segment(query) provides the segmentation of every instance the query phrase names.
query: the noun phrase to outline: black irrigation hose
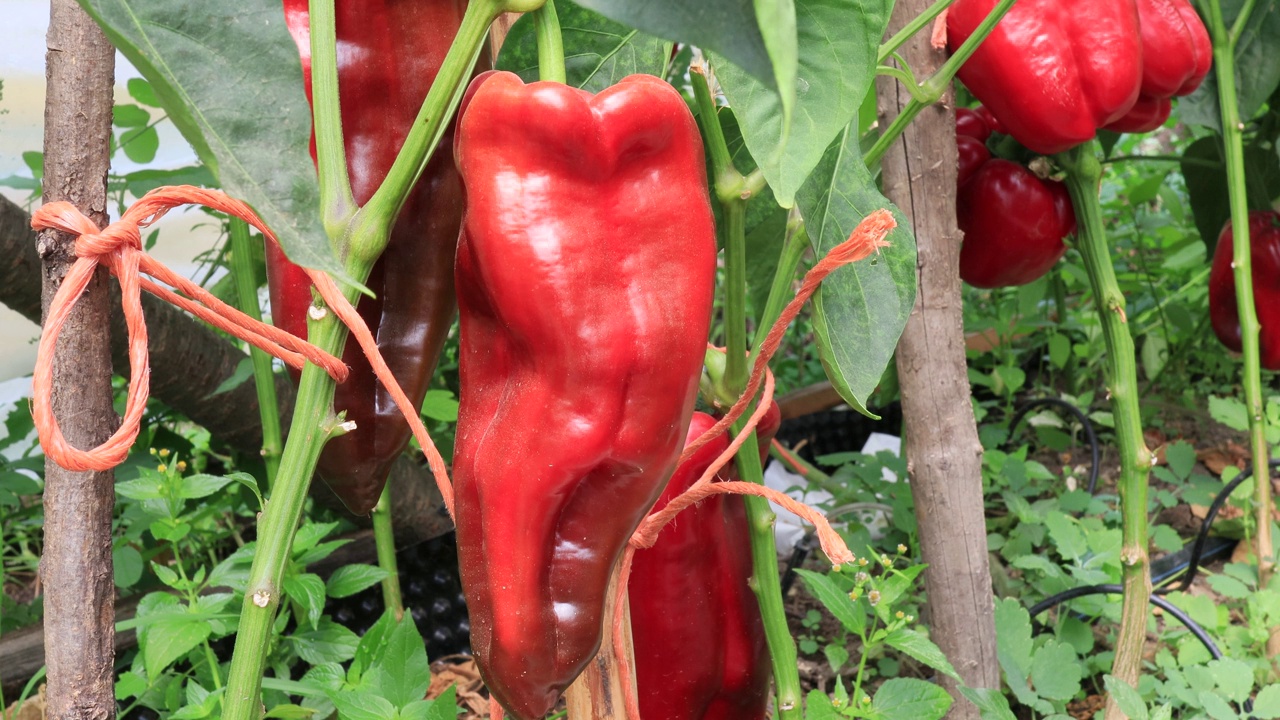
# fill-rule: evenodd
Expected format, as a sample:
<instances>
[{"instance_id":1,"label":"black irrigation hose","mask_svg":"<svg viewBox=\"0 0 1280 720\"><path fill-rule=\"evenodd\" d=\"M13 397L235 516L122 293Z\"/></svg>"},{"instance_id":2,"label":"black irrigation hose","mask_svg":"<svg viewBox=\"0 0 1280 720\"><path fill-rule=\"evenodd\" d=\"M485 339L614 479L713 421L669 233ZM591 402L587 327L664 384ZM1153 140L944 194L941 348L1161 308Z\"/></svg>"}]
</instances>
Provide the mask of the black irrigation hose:
<instances>
[{"instance_id":1,"label":"black irrigation hose","mask_svg":"<svg viewBox=\"0 0 1280 720\"><path fill-rule=\"evenodd\" d=\"M1221 508L1235 489L1245 480L1251 477L1253 470L1251 466L1244 470L1220 490L1210 507L1194 543L1187 570L1178 586L1169 586L1156 588L1153 592L1163 595L1176 590L1185 591L1190 587L1199 570L1200 561L1212 524ZM1271 459L1270 468L1280 468L1280 459Z\"/></svg>"},{"instance_id":2,"label":"black irrigation hose","mask_svg":"<svg viewBox=\"0 0 1280 720\"><path fill-rule=\"evenodd\" d=\"M1091 465L1087 487L1087 491L1092 496L1095 492L1100 471L1101 459L1100 445L1092 422L1083 411L1073 404L1062 399L1050 397L1044 397L1030 400L1023 403L1018 407L1009 424L1009 436L1011 441L1014 432L1033 408L1044 406L1052 406L1065 411L1072 415L1079 421L1083 428L1091 451Z\"/></svg>"}]
</instances>

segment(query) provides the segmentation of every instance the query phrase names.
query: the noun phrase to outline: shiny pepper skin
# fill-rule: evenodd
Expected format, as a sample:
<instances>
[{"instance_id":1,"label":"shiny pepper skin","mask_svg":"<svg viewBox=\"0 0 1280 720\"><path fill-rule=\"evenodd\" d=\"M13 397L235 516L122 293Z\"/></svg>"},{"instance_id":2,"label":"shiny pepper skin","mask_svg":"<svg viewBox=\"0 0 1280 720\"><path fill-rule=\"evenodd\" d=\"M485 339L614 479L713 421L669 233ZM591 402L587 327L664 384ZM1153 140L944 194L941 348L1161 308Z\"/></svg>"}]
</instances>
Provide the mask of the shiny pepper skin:
<instances>
[{"instance_id":1,"label":"shiny pepper skin","mask_svg":"<svg viewBox=\"0 0 1280 720\"><path fill-rule=\"evenodd\" d=\"M461 22L466 3L459 0L341 0L336 4L339 86L348 172L356 202L366 203L388 173ZM462 188L448 150L436 153L406 200L381 259L376 263L366 283L377 297L361 297L357 309L375 336L384 359L411 401L421 405L454 314L453 263L462 211ZM342 360L352 369L348 380L336 389L334 405L356 428L327 442L318 462L318 474L353 513L366 516L377 503L393 462L407 447L411 432L354 340L347 341ZM310 283L301 269L289 262L277 244L268 243L266 256L273 323L305 338L307 314L312 298ZM310 47L307 0L284 0L286 22L299 48L310 100Z\"/></svg>"},{"instance_id":2,"label":"shiny pepper skin","mask_svg":"<svg viewBox=\"0 0 1280 720\"><path fill-rule=\"evenodd\" d=\"M749 583L753 571L748 520L742 497L715 495L687 509L663 529L653 547L635 552L628 591L635 651L635 666L641 717L668 720L763 720L768 706L771 668L759 606ZM654 509L659 510L690 487L729 445L728 434L722 434L677 468ZM780 423L780 408L775 402L757 427L762 462ZM685 442L692 442L715 424L715 418L699 412L694 414ZM736 479L732 462L717 475L717 479Z\"/></svg>"},{"instance_id":3,"label":"shiny pepper skin","mask_svg":"<svg viewBox=\"0 0 1280 720\"><path fill-rule=\"evenodd\" d=\"M472 648L486 685L512 718L542 718L595 654L600 644L606 587L627 541L670 478L692 415L710 322L717 248L700 135L686 103L673 87L653 76L631 76L596 95L548 81L525 84L514 74L497 72L476 79L463 99L455 150L467 200L456 270L460 317L460 406L453 462L460 571L472 623Z\"/></svg>"},{"instance_id":4,"label":"shiny pepper skin","mask_svg":"<svg viewBox=\"0 0 1280 720\"><path fill-rule=\"evenodd\" d=\"M965 235L960 254L960 277L974 287L989 288L1028 284L1042 277L1067 250L1063 240L1075 230L1075 218L1069 194L1062 183L1042 179L1020 164L1001 159L992 159L984 143L993 131L981 112L962 108L957 110L957 145L959 156L957 183L957 224Z\"/></svg>"},{"instance_id":5,"label":"shiny pepper skin","mask_svg":"<svg viewBox=\"0 0 1280 720\"><path fill-rule=\"evenodd\" d=\"M1260 326L1260 355L1262 367L1269 370L1280 370L1280 213L1273 211L1257 211L1250 213L1249 222L1252 276L1255 308ZM1234 242L1231 224L1223 229L1218 241L1209 278L1209 308L1211 324L1217 337L1230 349L1238 352L1242 350L1242 338L1232 264Z\"/></svg>"},{"instance_id":6,"label":"shiny pepper skin","mask_svg":"<svg viewBox=\"0 0 1280 720\"><path fill-rule=\"evenodd\" d=\"M1092 139L1098 129L1125 116L1138 98L1143 76L1143 49L1135 0L1018 0L958 72L960 79L999 121L1005 131L1031 150L1043 154L1055 154ZM958 0L947 10L948 47L953 51L969 37L995 6L998 0Z\"/></svg>"},{"instance_id":7,"label":"shiny pepper skin","mask_svg":"<svg viewBox=\"0 0 1280 720\"><path fill-rule=\"evenodd\" d=\"M1212 46L1207 30L1199 16L1187 0L1137 0L1143 46L1143 79L1139 98L1133 109L1122 118L1108 125L1108 129L1123 132L1148 132L1163 125L1171 111L1170 97L1188 95L1199 87L1210 68L1212 60Z\"/></svg>"}]
</instances>

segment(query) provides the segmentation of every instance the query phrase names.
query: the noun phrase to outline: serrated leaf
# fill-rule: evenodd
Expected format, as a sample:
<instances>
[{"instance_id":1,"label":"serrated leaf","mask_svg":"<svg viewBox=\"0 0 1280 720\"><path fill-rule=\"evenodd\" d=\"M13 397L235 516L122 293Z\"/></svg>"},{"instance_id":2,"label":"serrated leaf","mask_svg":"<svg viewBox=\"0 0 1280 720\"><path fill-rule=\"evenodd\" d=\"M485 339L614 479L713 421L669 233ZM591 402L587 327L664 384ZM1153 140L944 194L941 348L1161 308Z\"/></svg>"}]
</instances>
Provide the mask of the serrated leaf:
<instances>
[{"instance_id":1,"label":"serrated leaf","mask_svg":"<svg viewBox=\"0 0 1280 720\"><path fill-rule=\"evenodd\" d=\"M914 678L896 678L885 681L877 690L872 700L872 708L877 711L884 720L940 720L946 713L953 701L950 695L938 685Z\"/></svg>"},{"instance_id":2,"label":"serrated leaf","mask_svg":"<svg viewBox=\"0 0 1280 720\"><path fill-rule=\"evenodd\" d=\"M829 145L855 118L874 77L878 44L886 29L892 4L884 0L795 0L795 22L799 56L794 114L788 130L781 96L752 75L714 56L712 61L723 91L737 114L749 149L760 164L764 175L782 207L790 207L809 174L819 165Z\"/></svg>"},{"instance_id":3,"label":"serrated leaf","mask_svg":"<svg viewBox=\"0 0 1280 720\"><path fill-rule=\"evenodd\" d=\"M994 616L997 639L998 658L1002 667L1009 678L1010 685L1025 681L1031 671L1033 646L1029 612L1014 598L1004 598L996 603Z\"/></svg>"},{"instance_id":4,"label":"serrated leaf","mask_svg":"<svg viewBox=\"0 0 1280 720\"><path fill-rule=\"evenodd\" d=\"M960 686L959 691L978 708L981 714L981 720L1017 720L1011 710L1007 700L999 689L971 688Z\"/></svg>"},{"instance_id":5,"label":"serrated leaf","mask_svg":"<svg viewBox=\"0 0 1280 720\"><path fill-rule=\"evenodd\" d=\"M434 420L445 422L456 422L458 418L459 404L452 391L445 389L433 389L426 392L421 408L422 415Z\"/></svg>"},{"instance_id":6,"label":"serrated leaf","mask_svg":"<svg viewBox=\"0 0 1280 720\"><path fill-rule=\"evenodd\" d=\"M180 496L185 499L195 499L207 497L217 492L233 481L232 477L204 474L194 474L183 478Z\"/></svg>"},{"instance_id":7,"label":"serrated leaf","mask_svg":"<svg viewBox=\"0 0 1280 720\"><path fill-rule=\"evenodd\" d=\"M1207 583L1218 593L1226 597L1236 599L1245 599L1254 594L1252 590L1238 580L1234 578L1223 575L1216 575L1208 578Z\"/></svg>"},{"instance_id":8,"label":"serrated leaf","mask_svg":"<svg viewBox=\"0 0 1280 720\"><path fill-rule=\"evenodd\" d=\"M325 601L325 582L317 575L310 572L297 575L289 576L284 579L283 588L288 597L306 612L305 616L309 625L313 628L317 628L320 618L323 613Z\"/></svg>"},{"instance_id":9,"label":"serrated leaf","mask_svg":"<svg viewBox=\"0 0 1280 720\"><path fill-rule=\"evenodd\" d=\"M796 197L817 256L821 256L850 237L857 225L875 210L889 208L899 225L888 236L889 245L870 257L837 270L826 279L814 297L813 320L820 358L835 389L855 409L872 417L864 403L880 382L916 300L916 242L901 212L880 194L864 163L855 133L848 127L831 146Z\"/></svg>"},{"instance_id":10,"label":"serrated leaf","mask_svg":"<svg viewBox=\"0 0 1280 720\"><path fill-rule=\"evenodd\" d=\"M297 653L305 661L312 664L335 662L344 662L352 658L359 643L359 638L350 630L334 622L326 617L322 617L316 629L297 632L286 638L292 642Z\"/></svg>"},{"instance_id":11,"label":"serrated leaf","mask_svg":"<svg viewBox=\"0 0 1280 720\"><path fill-rule=\"evenodd\" d=\"M890 633L883 640L890 646L926 665L961 682L960 677L941 650L929 638L914 630L907 628L900 628Z\"/></svg>"},{"instance_id":12,"label":"serrated leaf","mask_svg":"<svg viewBox=\"0 0 1280 720\"><path fill-rule=\"evenodd\" d=\"M826 575L798 568L797 572L813 596L821 602L848 631L861 636L865 631L866 618L864 609L854 601Z\"/></svg>"},{"instance_id":13,"label":"serrated leaf","mask_svg":"<svg viewBox=\"0 0 1280 720\"><path fill-rule=\"evenodd\" d=\"M407 616L391 630L381 656L366 674L371 686L379 691L380 695L399 707L424 697L430 684L431 676L424 643L412 618Z\"/></svg>"},{"instance_id":14,"label":"serrated leaf","mask_svg":"<svg viewBox=\"0 0 1280 720\"><path fill-rule=\"evenodd\" d=\"M1208 664L1208 669L1213 676L1221 693L1234 702L1241 703L1249 697L1252 691L1254 683L1253 670L1248 664L1234 658L1224 657L1213 661Z\"/></svg>"},{"instance_id":15,"label":"serrated leaf","mask_svg":"<svg viewBox=\"0 0 1280 720\"><path fill-rule=\"evenodd\" d=\"M560 0L556 5L564 49L567 84L596 94L627 76L635 74L665 75L671 49L671 42L641 32L566 0ZM536 81L539 77L535 15L530 13L524 15L512 26L504 41L494 69L515 72L526 82Z\"/></svg>"},{"instance_id":16,"label":"serrated leaf","mask_svg":"<svg viewBox=\"0 0 1280 720\"><path fill-rule=\"evenodd\" d=\"M223 380L206 398L212 398L218 395L232 391L249 380L253 375L254 369L251 358L246 356L237 365L233 373Z\"/></svg>"},{"instance_id":17,"label":"serrated leaf","mask_svg":"<svg viewBox=\"0 0 1280 720\"><path fill-rule=\"evenodd\" d=\"M296 46L285 27L282 5L274 0L250 0L234 3L190 3L173 0L81 0L81 4L151 86L168 115L205 164L211 168L228 194L251 204L279 238L291 261L346 277L319 222L318 182L308 151L312 117L304 94L300 62Z\"/></svg>"},{"instance_id":18,"label":"serrated leaf","mask_svg":"<svg viewBox=\"0 0 1280 720\"><path fill-rule=\"evenodd\" d=\"M144 638L140 643L142 650L145 669L148 677L155 678L177 660L209 638L211 634L211 627L208 621L178 618L158 621L146 627Z\"/></svg>"},{"instance_id":19,"label":"serrated leaf","mask_svg":"<svg viewBox=\"0 0 1280 720\"><path fill-rule=\"evenodd\" d=\"M397 717L396 708L387 700L371 692L363 692L338 691L330 693L330 697L338 711L340 720L393 720Z\"/></svg>"},{"instance_id":20,"label":"serrated leaf","mask_svg":"<svg viewBox=\"0 0 1280 720\"><path fill-rule=\"evenodd\" d=\"M1056 511L1051 511L1045 514L1045 524L1051 539L1059 553L1066 559L1078 561L1088 553L1088 544L1084 533L1080 528L1077 522L1064 513Z\"/></svg>"},{"instance_id":21,"label":"serrated leaf","mask_svg":"<svg viewBox=\"0 0 1280 720\"><path fill-rule=\"evenodd\" d=\"M432 702L422 720L455 720L459 714L456 695L457 689L454 684Z\"/></svg>"},{"instance_id":22,"label":"serrated leaf","mask_svg":"<svg viewBox=\"0 0 1280 720\"><path fill-rule=\"evenodd\" d=\"M1271 684L1261 689L1254 701L1252 713L1259 720L1274 720L1280 717L1280 684Z\"/></svg>"},{"instance_id":23,"label":"serrated leaf","mask_svg":"<svg viewBox=\"0 0 1280 720\"><path fill-rule=\"evenodd\" d=\"M130 588L140 580L144 569L143 559L139 551L132 546L124 545L113 550L112 554L114 581L115 585L120 588Z\"/></svg>"},{"instance_id":24,"label":"serrated leaf","mask_svg":"<svg viewBox=\"0 0 1280 720\"><path fill-rule=\"evenodd\" d=\"M1239 720L1240 716L1220 695L1215 692L1206 690L1199 693L1198 697L1203 708L1213 720Z\"/></svg>"},{"instance_id":25,"label":"serrated leaf","mask_svg":"<svg viewBox=\"0 0 1280 720\"><path fill-rule=\"evenodd\" d=\"M1125 714L1132 720L1147 720L1148 716L1147 708L1136 689L1114 676L1108 674L1104 676L1104 686L1111 697Z\"/></svg>"},{"instance_id":26,"label":"serrated leaf","mask_svg":"<svg viewBox=\"0 0 1280 720\"><path fill-rule=\"evenodd\" d=\"M1065 701L1071 699L1080 689L1082 668L1073 648L1069 645L1050 640L1034 653L1030 677L1037 693L1042 697L1053 700Z\"/></svg>"}]
</instances>

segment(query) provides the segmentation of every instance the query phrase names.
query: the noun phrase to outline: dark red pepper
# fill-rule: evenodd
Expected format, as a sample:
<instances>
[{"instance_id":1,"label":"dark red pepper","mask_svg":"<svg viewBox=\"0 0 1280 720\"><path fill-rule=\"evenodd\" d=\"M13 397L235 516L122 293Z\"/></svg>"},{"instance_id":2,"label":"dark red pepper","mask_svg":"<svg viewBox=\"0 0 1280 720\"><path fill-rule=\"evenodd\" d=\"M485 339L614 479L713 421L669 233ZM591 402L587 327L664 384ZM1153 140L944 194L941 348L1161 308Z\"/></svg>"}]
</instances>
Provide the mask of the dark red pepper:
<instances>
[{"instance_id":1,"label":"dark red pepper","mask_svg":"<svg viewBox=\"0 0 1280 720\"><path fill-rule=\"evenodd\" d=\"M762 720L768 708L771 668L759 607L749 584L753 571L748 520L743 498L718 494L687 509L662 531L653 547L635 552L628 590L635 652L635 666L641 717L668 720ZM706 444L676 470L653 510L658 511L689 488L730 444L727 433ZM780 408L775 402L757 426L762 462L780 423ZM715 417L695 412L685 443L695 440L716 423ZM732 463L717 474L717 480L736 479Z\"/></svg>"},{"instance_id":2,"label":"dark red pepper","mask_svg":"<svg viewBox=\"0 0 1280 720\"><path fill-rule=\"evenodd\" d=\"M1271 370L1280 370L1280 213L1273 211L1255 211L1249 215L1250 254L1255 307L1260 325L1260 355L1262 367ZM1238 352L1243 349L1232 263L1234 246L1232 229L1229 222L1219 237L1209 279L1209 308L1211 323L1218 338L1230 349Z\"/></svg>"},{"instance_id":3,"label":"dark red pepper","mask_svg":"<svg viewBox=\"0 0 1280 720\"><path fill-rule=\"evenodd\" d=\"M356 201L363 205L380 185L398 153L459 26L466 4L463 0L350 0L337 3L338 68L341 110L349 176ZM381 259L375 265L366 283L377 298L362 297L357 308L378 341L379 349L402 388L416 405L423 400L455 311L453 263L462 210L461 184L450 152L436 152L404 204ZM351 368L350 378L337 389L333 406L357 427L327 443L319 459L318 474L354 514L367 515L377 502L392 464L408 445L410 430L354 341L347 342L342 358ZM300 269L287 260L278 246L268 243L267 264L273 323L291 332L305 337L307 311L312 299L310 283ZM310 101L310 49L307 0L284 0L286 22L299 48Z\"/></svg>"},{"instance_id":4,"label":"dark red pepper","mask_svg":"<svg viewBox=\"0 0 1280 720\"><path fill-rule=\"evenodd\" d=\"M961 278L975 287L988 288L1028 284L1043 276L1067 250L1063 239L1075 230L1075 220L1069 193L1062 183L1041 179L1026 167L1004 159L990 159L957 192L957 223L965 236L961 248L959 269Z\"/></svg>"}]
</instances>

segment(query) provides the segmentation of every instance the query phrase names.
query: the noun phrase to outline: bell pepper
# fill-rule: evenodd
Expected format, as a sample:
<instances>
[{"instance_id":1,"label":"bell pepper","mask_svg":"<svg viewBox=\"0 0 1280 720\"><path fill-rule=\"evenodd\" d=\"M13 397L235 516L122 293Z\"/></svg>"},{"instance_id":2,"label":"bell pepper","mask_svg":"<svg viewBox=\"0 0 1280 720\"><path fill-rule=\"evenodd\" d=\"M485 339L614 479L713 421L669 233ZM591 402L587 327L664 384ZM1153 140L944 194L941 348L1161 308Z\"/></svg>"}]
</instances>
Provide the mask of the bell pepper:
<instances>
[{"instance_id":1,"label":"bell pepper","mask_svg":"<svg viewBox=\"0 0 1280 720\"><path fill-rule=\"evenodd\" d=\"M466 3L459 0L375 0L337 3L338 71L344 139L350 181L356 202L364 204L385 178L459 27ZM366 282L377 297L362 297L357 309L377 339L380 351L408 398L421 405L454 315L453 261L462 211L461 184L449 152L437 152L404 203L385 250ZM408 445L410 430L353 339L344 348L343 361L352 369L348 380L337 388L334 404L356 428L327 442L319 460L318 474L353 513L366 516L377 502L393 462ZM292 333L305 337L307 311L312 299L310 281L274 242L268 244L266 258L273 323ZM286 23L299 48L310 101L310 47L307 0L284 0Z\"/></svg>"},{"instance_id":2,"label":"bell pepper","mask_svg":"<svg viewBox=\"0 0 1280 720\"><path fill-rule=\"evenodd\" d=\"M1042 154L1058 153L1094 138L1097 130L1123 117L1136 102L1143 80L1143 54L1138 12L1133 0L1018 0L957 73L965 85L988 108L1007 132L1029 149ZM996 5L998 0L957 0L949 9L947 17L948 46L954 50L968 38Z\"/></svg>"},{"instance_id":3,"label":"bell pepper","mask_svg":"<svg viewBox=\"0 0 1280 720\"><path fill-rule=\"evenodd\" d=\"M1171 111L1170 97L1188 95L1199 87L1210 68L1212 57L1212 45L1206 28L1193 7L1185 0L1137 0L1143 47L1143 77L1139 99L1132 110L1122 118L1108 125L1108 129L1120 132L1148 132L1163 125Z\"/></svg>"},{"instance_id":4,"label":"bell pepper","mask_svg":"<svg viewBox=\"0 0 1280 720\"><path fill-rule=\"evenodd\" d=\"M993 132L986 119L979 111L966 108L958 108L956 116L956 136L959 164L957 179L957 188L965 185L978 169L990 159L991 155L985 143Z\"/></svg>"},{"instance_id":5,"label":"bell pepper","mask_svg":"<svg viewBox=\"0 0 1280 720\"><path fill-rule=\"evenodd\" d=\"M657 77L633 75L596 95L550 81L525 84L514 74L497 71L474 80L463 100L454 151L467 199L455 270L460 314L460 406L454 453L455 510L461 577L471 616L472 648L486 686L512 717L542 718L600 648L606 588L627 541L665 486L682 448L697 392L710 320L717 250L700 134L682 95Z\"/></svg>"},{"instance_id":6,"label":"bell pepper","mask_svg":"<svg viewBox=\"0 0 1280 720\"><path fill-rule=\"evenodd\" d=\"M1249 216L1250 251L1255 307L1260 325L1260 352L1261 366L1269 370L1280 370L1280 213L1273 211L1254 211ZM1209 278L1209 308L1211 324L1216 335L1225 346L1237 352L1242 351L1242 332L1240 327L1233 267L1233 235L1230 223L1221 232L1215 252Z\"/></svg>"},{"instance_id":7,"label":"bell pepper","mask_svg":"<svg viewBox=\"0 0 1280 720\"><path fill-rule=\"evenodd\" d=\"M628 591L634 644L640 717L667 720L763 720L768 706L771 668L759 607L749 584L752 574L749 526L744 503L739 496L715 495L688 509L662 531L653 547L635 552ZM678 467L655 506L655 512L688 489L729 445L728 434L721 434ZM780 409L775 402L757 427L762 462L780 422ZM715 425L716 419L698 411L689 426L686 442L691 442ZM718 481L735 479L732 463L717 474Z\"/></svg>"}]
</instances>

